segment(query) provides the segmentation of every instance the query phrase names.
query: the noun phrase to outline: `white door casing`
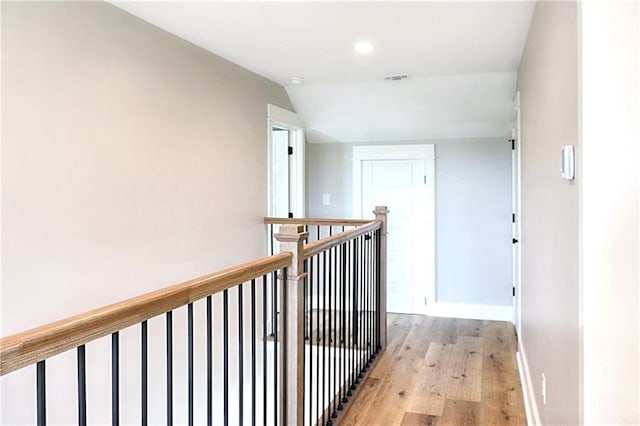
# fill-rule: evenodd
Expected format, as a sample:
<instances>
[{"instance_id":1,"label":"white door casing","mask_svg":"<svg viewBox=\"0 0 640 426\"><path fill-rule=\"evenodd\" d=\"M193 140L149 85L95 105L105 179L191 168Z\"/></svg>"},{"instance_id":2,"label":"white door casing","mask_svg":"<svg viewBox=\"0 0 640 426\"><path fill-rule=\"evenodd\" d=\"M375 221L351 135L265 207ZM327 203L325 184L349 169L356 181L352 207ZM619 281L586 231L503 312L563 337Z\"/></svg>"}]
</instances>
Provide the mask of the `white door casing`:
<instances>
[{"instance_id":1,"label":"white door casing","mask_svg":"<svg viewBox=\"0 0 640 426\"><path fill-rule=\"evenodd\" d=\"M426 304L435 302L435 256L434 231L435 227L434 198L434 145L417 145L366 146L354 147L353 156L353 213L355 217L364 218L372 217L372 210L377 205L386 205L390 211L388 226L388 246L387 311L394 312L426 314Z\"/></svg>"},{"instance_id":2,"label":"white door casing","mask_svg":"<svg viewBox=\"0 0 640 426\"><path fill-rule=\"evenodd\" d=\"M514 99L514 112L512 130L513 147L512 152L512 206L513 210L512 227L513 242L512 247L512 276L514 292L513 303L513 320L518 336L521 335L521 243L520 239L521 233L521 123L520 100L520 92L517 92Z\"/></svg>"}]
</instances>

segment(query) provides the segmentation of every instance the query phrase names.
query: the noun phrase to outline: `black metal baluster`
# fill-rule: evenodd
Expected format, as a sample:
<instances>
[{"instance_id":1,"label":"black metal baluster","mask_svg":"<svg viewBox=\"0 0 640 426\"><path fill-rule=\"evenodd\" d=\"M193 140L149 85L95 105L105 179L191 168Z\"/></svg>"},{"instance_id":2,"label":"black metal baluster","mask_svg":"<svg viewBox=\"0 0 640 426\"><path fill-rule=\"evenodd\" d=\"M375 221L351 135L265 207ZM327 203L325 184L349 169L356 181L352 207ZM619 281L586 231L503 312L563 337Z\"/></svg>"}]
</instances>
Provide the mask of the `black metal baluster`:
<instances>
[{"instance_id":1,"label":"black metal baluster","mask_svg":"<svg viewBox=\"0 0 640 426\"><path fill-rule=\"evenodd\" d=\"M141 364L141 376L142 382L141 387L141 425L148 425L148 349L148 332L147 321L143 321L141 324L141 353L142 357Z\"/></svg>"},{"instance_id":2,"label":"black metal baluster","mask_svg":"<svg viewBox=\"0 0 640 426\"><path fill-rule=\"evenodd\" d=\"M358 360L356 359L357 355L358 342L360 337L358 316L358 270L358 247L359 237L353 240L353 249L352 253L353 259L353 279L351 283L351 301L352 305L351 312L351 321L352 319L351 330L353 335L351 343L351 358L352 362L351 373L352 376L351 389L355 390L356 386L359 382L357 377L358 373Z\"/></svg>"},{"instance_id":3,"label":"black metal baluster","mask_svg":"<svg viewBox=\"0 0 640 426\"><path fill-rule=\"evenodd\" d=\"M358 323L357 321L358 326L357 357L358 360L356 372L356 384L359 384L362 377L363 352L363 321L363 289L365 277L364 265L363 262L365 250L365 244L364 235L359 236L359 245L360 249L358 253L358 270L359 270L357 286L357 303L356 308Z\"/></svg>"},{"instance_id":4,"label":"black metal baluster","mask_svg":"<svg viewBox=\"0 0 640 426\"><path fill-rule=\"evenodd\" d=\"M229 370L228 365L229 362L228 357L229 348L228 347L229 334L228 325L228 290L224 290L223 293L223 422L225 426L229 425L229 411L228 390L229 386L228 373Z\"/></svg>"},{"instance_id":5,"label":"black metal baluster","mask_svg":"<svg viewBox=\"0 0 640 426\"><path fill-rule=\"evenodd\" d=\"M340 287L341 291L340 328L340 351L341 355L340 364L340 371L339 376L340 390L338 410L342 410L344 408L342 404L347 402L346 396L345 385L346 370L345 366L346 360L346 335L345 331L346 323L346 243L342 243L340 252L341 262L341 278Z\"/></svg>"},{"instance_id":6,"label":"black metal baluster","mask_svg":"<svg viewBox=\"0 0 640 426\"><path fill-rule=\"evenodd\" d=\"M316 303L316 377L317 375L316 384L316 414L315 418L317 422L320 417L320 382L321 378L320 373L320 268L321 270L320 261L320 256L318 253L316 261L316 294L317 298Z\"/></svg>"},{"instance_id":7,"label":"black metal baluster","mask_svg":"<svg viewBox=\"0 0 640 426\"><path fill-rule=\"evenodd\" d=\"M323 266L323 277L322 284L323 288L322 312L323 323L322 328L322 425L325 425L325 412L326 404L325 400L326 392L326 357L326 310L327 288L327 251L322 252Z\"/></svg>"},{"instance_id":8,"label":"black metal baluster","mask_svg":"<svg viewBox=\"0 0 640 426\"><path fill-rule=\"evenodd\" d=\"M115 426L119 425L119 332L112 333L112 405L112 425Z\"/></svg>"},{"instance_id":9,"label":"black metal baluster","mask_svg":"<svg viewBox=\"0 0 640 426\"><path fill-rule=\"evenodd\" d=\"M333 248L328 249L328 329L328 373L326 378L328 391L327 421L327 425L331 425L332 407L332 384L331 380L332 374L332 358L331 351L333 339L332 336L332 289L333 281L332 256ZM331 225L329 228L329 233L331 236Z\"/></svg>"},{"instance_id":10,"label":"black metal baluster","mask_svg":"<svg viewBox=\"0 0 640 426\"><path fill-rule=\"evenodd\" d=\"M213 422L213 329L212 306L212 297L210 294L206 299L206 316L207 336L206 340L207 346L207 421L207 426L212 426Z\"/></svg>"},{"instance_id":11,"label":"black metal baluster","mask_svg":"<svg viewBox=\"0 0 640 426\"><path fill-rule=\"evenodd\" d=\"M273 255L274 253L274 225L272 222L270 225L270 237L269 241L270 245L270 255Z\"/></svg>"},{"instance_id":12,"label":"black metal baluster","mask_svg":"<svg viewBox=\"0 0 640 426\"><path fill-rule=\"evenodd\" d=\"M288 313L287 306L287 269L286 266L283 270L281 303L283 308L281 310L283 329L281 330L282 334L281 341L282 339L281 352L283 366L282 367L285 374L285 378L282 382L281 386L282 390L281 394L283 399L281 406L282 407L281 411L282 425L288 425L287 410L287 400L288 402L287 393L288 389L286 376L289 374L288 369L288 364L287 359L288 353L287 322L288 318L287 317Z\"/></svg>"},{"instance_id":13,"label":"black metal baluster","mask_svg":"<svg viewBox=\"0 0 640 426\"><path fill-rule=\"evenodd\" d=\"M386 323L382 324L380 320L381 310L381 296L380 292L381 274L381 269L380 265L381 257L381 229L376 230L376 284L375 288L376 308L376 353L381 349L381 343L380 338L382 331L382 327L386 327Z\"/></svg>"},{"instance_id":14,"label":"black metal baluster","mask_svg":"<svg viewBox=\"0 0 640 426\"><path fill-rule=\"evenodd\" d=\"M173 425L173 361L172 340L173 342L172 333L172 311L166 312L166 339L167 345L166 349L167 367L167 393L166 397L167 401L166 403L167 409L167 425Z\"/></svg>"},{"instance_id":15,"label":"black metal baluster","mask_svg":"<svg viewBox=\"0 0 640 426\"><path fill-rule=\"evenodd\" d=\"M252 400L251 407L252 425L256 425L256 354L256 314L255 310L256 306L255 283L255 279L251 279L251 284L251 385L252 389L251 402Z\"/></svg>"},{"instance_id":16,"label":"black metal baluster","mask_svg":"<svg viewBox=\"0 0 640 426\"><path fill-rule=\"evenodd\" d=\"M308 261L306 258L303 262L303 270L304 274L303 285L303 311L303 332L306 336L307 330L307 284L308 280L306 275L308 267ZM306 345L305 341L308 339L304 338L306 340L301 343L303 347L303 362L302 369L303 378L302 393L303 415L303 424L304 422L304 416L307 411L306 406L306 388L305 377L307 358L306 349Z\"/></svg>"},{"instance_id":17,"label":"black metal baluster","mask_svg":"<svg viewBox=\"0 0 640 426\"><path fill-rule=\"evenodd\" d=\"M371 298L372 293L373 271L373 259L372 255L373 251L373 242L370 238L368 246L368 260L368 273L367 296L367 309L368 325L367 330L368 337L367 341L368 355L369 359L367 365L370 366L371 360L373 355L372 348L372 334L373 324ZM372 239L374 234L370 234Z\"/></svg>"},{"instance_id":18,"label":"black metal baluster","mask_svg":"<svg viewBox=\"0 0 640 426\"><path fill-rule=\"evenodd\" d=\"M263 310L262 314L263 318L262 320L263 326L263 372L263 423L266 424L267 422L267 353L267 285L267 277L265 274L262 278L263 289L262 290Z\"/></svg>"},{"instance_id":19,"label":"black metal baluster","mask_svg":"<svg viewBox=\"0 0 640 426\"><path fill-rule=\"evenodd\" d=\"M187 306L188 326L188 376L188 422L189 426L193 426L194 422L194 372L193 368L194 358L193 346L194 348L193 333L193 304L189 303Z\"/></svg>"},{"instance_id":20,"label":"black metal baluster","mask_svg":"<svg viewBox=\"0 0 640 426\"><path fill-rule=\"evenodd\" d=\"M86 426L86 355L85 345L82 345L77 348L77 377L78 399L78 426Z\"/></svg>"},{"instance_id":21,"label":"black metal baluster","mask_svg":"<svg viewBox=\"0 0 640 426\"><path fill-rule=\"evenodd\" d=\"M310 426L314 425L313 424L313 385L313 337L313 273L314 256L309 259L310 264L309 279L309 349L309 418Z\"/></svg>"},{"instance_id":22,"label":"black metal baluster","mask_svg":"<svg viewBox=\"0 0 640 426\"><path fill-rule=\"evenodd\" d=\"M243 425L244 412L243 408L244 402L244 359L243 324L243 284L241 283L238 287L238 363L239 385L238 393L239 391L239 425Z\"/></svg>"},{"instance_id":23,"label":"black metal baluster","mask_svg":"<svg viewBox=\"0 0 640 426\"><path fill-rule=\"evenodd\" d=\"M331 271L333 278L333 297L328 298L330 306L329 311L333 321L333 328L329 327L331 334L331 340L333 351L333 387L331 393L331 402L333 406L333 410L331 413L331 418L335 419L338 415L338 408L336 398L337 398L336 383L337 376L336 375L336 330L338 327L337 322L338 322L336 301L338 297L338 291L337 274L338 266L337 247L331 248L333 259L333 267Z\"/></svg>"},{"instance_id":24,"label":"black metal baluster","mask_svg":"<svg viewBox=\"0 0 640 426\"><path fill-rule=\"evenodd\" d=\"M275 336L276 324L277 319L276 315L277 309L275 301L277 297L276 292L277 292L276 285L276 281L273 275L271 275L272 279L271 280L271 318L271 336ZM274 340L275 342L275 337Z\"/></svg>"},{"instance_id":25,"label":"black metal baluster","mask_svg":"<svg viewBox=\"0 0 640 426\"><path fill-rule=\"evenodd\" d=\"M274 425L278 424L278 358L278 329L277 324L274 323L274 341L273 339L274 347L274 365L273 395L274 397ZM277 318L275 313L277 308L277 290L274 294L273 306L274 318ZM277 279L277 272L273 272L272 279L272 283L275 288Z\"/></svg>"},{"instance_id":26,"label":"black metal baluster","mask_svg":"<svg viewBox=\"0 0 640 426\"><path fill-rule=\"evenodd\" d=\"M37 425L42 426L46 425L46 374L45 361L43 360L37 363L36 368L36 384L37 406Z\"/></svg>"},{"instance_id":27,"label":"black metal baluster","mask_svg":"<svg viewBox=\"0 0 640 426\"><path fill-rule=\"evenodd\" d=\"M371 349L372 336L371 329L372 331L371 303L371 299L372 267L372 255L373 235L371 232L368 242L368 261L367 265L368 277L366 290L367 320L367 369L370 367L372 354Z\"/></svg>"},{"instance_id":28,"label":"black metal baluster","mask_svg":"<svg viewBox=\"0 0 640 426\"><path fill-rule=\"evenodd\" d=\"M369 290L371 274L370 267L371 238L371 234L367 234L365 238L366 248L365 263L366 277L364 289L364 298L365 326L365 334L364 371L367 371L370 363L370 320L369 297Z\"/></svg>"}]
</instances>

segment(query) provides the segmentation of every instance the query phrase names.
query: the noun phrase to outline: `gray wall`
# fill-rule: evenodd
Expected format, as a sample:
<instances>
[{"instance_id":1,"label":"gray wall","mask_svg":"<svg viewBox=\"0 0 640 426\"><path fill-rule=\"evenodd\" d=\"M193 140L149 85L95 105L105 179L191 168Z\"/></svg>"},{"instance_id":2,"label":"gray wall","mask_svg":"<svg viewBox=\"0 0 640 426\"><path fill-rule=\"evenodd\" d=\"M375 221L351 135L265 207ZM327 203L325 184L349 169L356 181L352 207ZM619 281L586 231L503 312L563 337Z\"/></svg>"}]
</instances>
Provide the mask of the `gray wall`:
<instances>
[{"instance_id":1,"label":"gray wall","mask_svg":"<svg viewBox=\"0 0 640 426\"><path fill-rule=\"evenodd\" d=\"M521 295L522 299L522 348L527 357L538 407L540 411L542 423L552 425L579 424L579 306L578 265L579 245L578 222L578 189L580 178L574 184L561 179L559 170L560 150L563 145L576 145L579 158L580 150L578 137L577 20L577 4L572 2L537 2L519 71L518 88L521 93L522 147L522 231L521 235L522 267ZM542 406L540 385L542 372L547 378L547 404Z\"/></svg>"},{"instance_id":2,"label":"gray wall","mask_svg":"<svg viewBox=\"0 0 640 426\"><path fill-rule=\"evenodd\" d=\"M264 255L264 234L262 219L267 210L266 103L292 109L284 88L188 43L103 2L2 2L2 331L5 335ZM34 423L30 398L14 391L2 393L3 423ZM73 416L73 404L65 404L69 394L52 392L52 423L68 424L74 422L57 415L67 407ZM134 423L139 381L132 394L123 394L123 422ZM93 368L89 379L101 392L109 390L106 368ZM32 374L26 370L27 378L16 387L32 395ZM92 422L107 422L109 410L94 406L96 416ZM134 380L138 357L131 353L133 369L123 376L123 382ZM151 412L151 422L162 423L162 408ZM177 377L176 399L185 395L181 380ZM176 348L182 348L182 335L176 335ZM183 409L177 409L177 421L182 421ZM6 380L18 380L15 374Z\"/></svg>"},{"instance_id":3,"label":"gray wall","mask_svg":"<svg viewBox=\"0 0 640 426\"><path fill-rule=\"evenodd\" d=\"M511 299L511 149L505 138L484 139L461 139L426 141L421 143L434 143L436 151L435 173L436 209L436 297L438 302L498 305L511 305ZM309 215L321 217L352 217L352 146L368 144L343 143L339 144L310 144L308 148L309 170ZM331 195L331 206L322 206L322 196L325 192Z\"/></svg>"}]
</instances>

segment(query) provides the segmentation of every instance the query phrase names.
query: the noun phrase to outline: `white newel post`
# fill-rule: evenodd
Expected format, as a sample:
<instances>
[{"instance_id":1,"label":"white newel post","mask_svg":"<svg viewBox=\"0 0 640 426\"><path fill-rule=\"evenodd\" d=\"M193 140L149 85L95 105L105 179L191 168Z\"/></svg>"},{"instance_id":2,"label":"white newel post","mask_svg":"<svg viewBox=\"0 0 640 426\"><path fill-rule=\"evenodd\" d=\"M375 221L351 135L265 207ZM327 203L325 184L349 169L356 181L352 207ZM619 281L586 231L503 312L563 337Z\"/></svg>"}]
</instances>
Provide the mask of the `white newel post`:
<instances>
[{"instance_id":1,"label":"white newel post","mask_svg":"<svg viewBox=\"0 0 640 426\"><path fill-rule=\"evenodd\" d=\"M387 218L389 211L386 206L376 206L374 212L376 219L382 221L382 225L380 235L380 295L380 310L379 314L380 328L380 344L383 351L386 347L387 343L387 222Z\"/></svg>"},{"instance_id":2,"label":"white newel post","mask_svg":"<svg viewBox=\"0 0 640 426\"><path fill-rule=\"evenodd\" d=\"M305 278L303 252L304 242L308 237L308 233L304 231L304 225L285 224L280 227L280 232L275 234L275 238L280 242L280 252L289 252L293 254L292 265L287 271L287 312L286 325L282 314L280 319L279 330L287 333L287 370L281 368L281 383L287 383L287 406L282 408L287 412L287 424L292 425L302 425L304 420L304 404L303 397L304 375L304 310L303 287Z\"/></svg>"}]
</instances>

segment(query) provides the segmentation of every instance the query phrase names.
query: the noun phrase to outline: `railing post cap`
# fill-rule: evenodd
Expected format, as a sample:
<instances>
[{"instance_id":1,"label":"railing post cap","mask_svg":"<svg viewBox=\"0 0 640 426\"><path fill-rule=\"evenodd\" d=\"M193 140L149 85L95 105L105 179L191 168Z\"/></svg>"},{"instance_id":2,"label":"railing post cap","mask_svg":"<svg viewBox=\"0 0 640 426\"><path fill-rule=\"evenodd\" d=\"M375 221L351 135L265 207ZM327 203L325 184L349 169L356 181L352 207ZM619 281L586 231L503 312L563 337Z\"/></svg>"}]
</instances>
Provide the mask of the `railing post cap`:
<instances>
[{"instance_id":1,"label":"railing post cap","mask_svg":"<svg viewBox=\"0 0 640 426\"><path fill-rule=\"evenodd\" d=\"M307 239L309 234L303 230L305 229L304 225L296 224L283 224L280 228L279 232L274 235L277 240L281 242L292 242L303 241Z\"/></svg>"},{"instance_id":2,"label":"railing post cap","mask_svg":"<svg viewBox=\"0 0 640 426\"><path fill-rule=\"evenodd\" d=\"M373 212L375 214L386 214L390 212L387 208L387 206L376 206Z\"/></svg>"}]
</instances>

